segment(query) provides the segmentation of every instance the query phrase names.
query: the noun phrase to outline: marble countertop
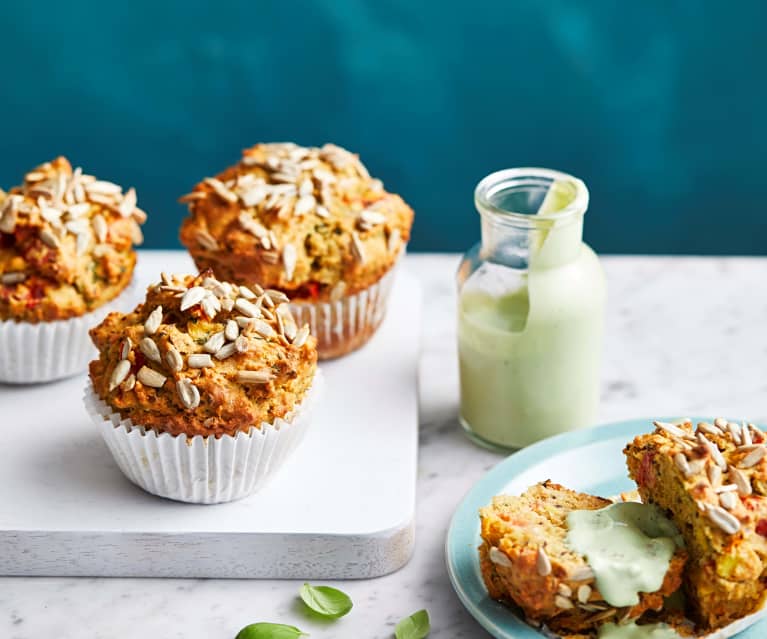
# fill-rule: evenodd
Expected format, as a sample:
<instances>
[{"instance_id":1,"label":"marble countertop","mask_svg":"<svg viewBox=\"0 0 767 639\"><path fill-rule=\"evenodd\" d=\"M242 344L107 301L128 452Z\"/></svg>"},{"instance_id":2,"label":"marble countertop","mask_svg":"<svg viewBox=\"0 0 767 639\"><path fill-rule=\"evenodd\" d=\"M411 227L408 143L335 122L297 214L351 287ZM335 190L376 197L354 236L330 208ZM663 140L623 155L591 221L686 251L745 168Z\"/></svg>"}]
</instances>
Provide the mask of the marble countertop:
<instances>
[{"instance_id":1,"label":"marble countertop","mask_svg":"<svg viewBox=\"0 0 767 639\"><path fill-rule=\"evenodd\" d=\"M454 508L474 482L502 457L476 447L463 436L457 423L457 370L455 353L454 272L459 258L454 255L421 255L408 257L408 266L420 280L424 291L424 318L420 380L420 419L421 439L415 555L408 565L397 573L369 581L344 582L341 587L352 596L356 607L349 616L331 625L306 619L295 599L301 582L289 581L111 579L64 578L0 578L0 636L4 639L102 639L233 639L240 628L257 620L296 624L315 638L390 639L398 619L424 607L432 618L432 636L444 639L489 637L462 608L449 584L443 560L444 535ZM767 258L733 258L604 257L609 293L600 421L664 414L739 414L761 422L767 421L767 377L761 358L767 355L767 296L765 286Z\"/></svg>"}]
</instances>

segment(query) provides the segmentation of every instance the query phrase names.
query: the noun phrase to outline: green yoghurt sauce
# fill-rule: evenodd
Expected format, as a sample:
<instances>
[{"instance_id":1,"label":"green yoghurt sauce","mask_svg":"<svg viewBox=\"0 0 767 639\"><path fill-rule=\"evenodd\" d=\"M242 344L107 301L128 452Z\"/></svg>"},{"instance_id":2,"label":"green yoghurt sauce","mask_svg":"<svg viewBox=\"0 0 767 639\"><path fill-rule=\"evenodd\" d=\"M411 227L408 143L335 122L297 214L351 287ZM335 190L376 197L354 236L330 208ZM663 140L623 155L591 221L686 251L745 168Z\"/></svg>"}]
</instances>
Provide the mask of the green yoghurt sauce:
<instances>
[{"instance_id":1,"label":"green yoghurt sauce","mask_svg":"<svg viewBox=\"0 0 767 639\"><path fill-rule=\"evenodd\" d=\"M572 550L584 556L595 574L596 584L605 601L615 607L632 606L639 603L639 592L653 592L660 589L676 548L684 545L675 525L654 505L631 502L613 504L600 510L575 510L567 516L568 532L566 542ZM654 637L656 635L625 635L627 637ZM607 635L622 638L623 635Z\"/></svg>"},{"instance_id":2,"label":"green yoghurt sauce","mask_svg":"<svg viewBox=\"0 0 767 639\"><path fill-rule=\"evenodd\" d=\"M656 624L638 625L632 621L628 623L617 625L613 623L609 623L605 624L599 628L598 639L680 639L680 635L672 628L665 624Z\"/></svg>"}]
</instances>

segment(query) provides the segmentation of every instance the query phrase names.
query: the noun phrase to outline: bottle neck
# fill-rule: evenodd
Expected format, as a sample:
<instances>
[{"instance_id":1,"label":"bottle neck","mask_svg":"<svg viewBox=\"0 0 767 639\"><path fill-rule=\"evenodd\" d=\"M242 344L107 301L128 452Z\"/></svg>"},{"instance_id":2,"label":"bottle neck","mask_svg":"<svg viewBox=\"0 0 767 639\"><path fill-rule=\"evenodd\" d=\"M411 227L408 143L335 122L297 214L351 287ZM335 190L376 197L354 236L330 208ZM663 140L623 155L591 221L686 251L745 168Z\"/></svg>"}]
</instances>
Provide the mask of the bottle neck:
<instances>
[{"instance_id":1,"label":"bottle neck","mask_svg":"<svg viewBox=\"0 0 767 639\"><path fill-rule=\"evenodd\" d=\"M515 227L508 224L500 223L492 217L483 215L481 225L481 258L517 269L550 268L562 266L578 258L582 242L583 215L565 221L542 221L525 227Z\"/></svg>"},{"instance_id":2,"label":"bottle neck","mask_svg":"<svg viewBox=\"0 0 767 639\"><path fill-rule=\"evenodd\" d=\"M579 257L582 241L583 218L588 205L588 191L582 181L565 173L540 168L523 168L500 171L489 175L480 182L475 192L475 202L481 217L482 240L481 255L483 259L518 269L543 269L565 265Z\"/></svg>"}]
</instances>

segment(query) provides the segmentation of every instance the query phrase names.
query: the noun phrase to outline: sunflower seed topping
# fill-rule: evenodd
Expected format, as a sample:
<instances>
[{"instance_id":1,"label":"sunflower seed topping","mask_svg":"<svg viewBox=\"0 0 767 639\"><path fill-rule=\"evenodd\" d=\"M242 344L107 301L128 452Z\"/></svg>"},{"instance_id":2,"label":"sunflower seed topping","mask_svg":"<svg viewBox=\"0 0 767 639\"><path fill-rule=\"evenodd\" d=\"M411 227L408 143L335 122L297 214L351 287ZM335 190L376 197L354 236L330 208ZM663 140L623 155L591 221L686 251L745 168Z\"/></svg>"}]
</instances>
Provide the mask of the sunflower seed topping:
<instances>
[{"instance_id":1,"label":"sunflower seed topping","mask_svg":"<svg viewBox=\"0 0 767 639\"><path fill-rule=\"evenodd\" d=\"M275 308L275 314L281 323L283 333L287 339L293 341L296 337L298 328L289 306L288 304L281 304Z\"/></svg>"},{"instance_id":2,"label":"sunflower seed topping","mask_svg":"<svg viewBox=\"0 0 767 639\"><path fill-rule=\"evenodd\" d=\"M554 601L556 607L565 610L569 610L574 608L573 602L568 598L564 597L561 595L557 594Z\"/></svg>"},{"instance_id":3,"label":"sunflower seed topping","mask_svg":"<svg viewBox=\"0 0 767 639\"><path fill-rule=\"evenodd\" d=\"M299 216L303 216L313 211L316 205L316 201L313 195L303 195L298 199L294 208L294 215Z\"/></svg>"},{"instance_id":4,"label":"sunflower seed topping","mask_svg":"<svg viewBox=\"0 0 767 639\"><path fill-rule=\"evenodd\" d=\"M751 433L747 422L743 420L741 427L741 438L743 445L752 445L753 443Z\"/></svg>"},{"instance_id":5,"label":"sunflower seed topping","mask_svg":"<svg viewBox=\"0 0 767 639\"><path fill-rule=\"evenodd\" d=\"M214 354L220 350L224 346L225 340L225 331L218 331L210 336L203 346L203 348L207 353Z\"/></svg>"},{"instance_id":6,"label":"sunflower seed topping","mask_svg":"<svg viewBox=\"0 0 767 639\"><path fill-rule=\"evenodd\" d=\"M249 346L248 339L244 336L240 335L234 342L235 350L240 353L244 353L248 351Z\"/></svg>"},{"instance_id":7,"label":"sunflower seed topping","mask_svg":"<svg viewBox=\"0 0 767 639\"><path fill-rule=\"evenodd\" d=\"M706 422L702 422L698 423L698 429L704 433L714 436L721 436L721 431L717 428L711 424Z\"/></svg>"},{"instance_id":8,"label":"sunflower seed topping","mask_svg":"<svg viewBox=\"0 0 767 639\"><path fill-rule=\"evenodd\" d=\"M276 336L276 332L271 325L262 320L256 319L253 323L253 331L262 337L266 339Z\"/></svg>"},{"instance_id":9,"label":"sunflower seed topping","mask_svg":"<svg viewBox=\"0 0 767 639\"><path fill-rule=\"evenodd\" d=\"M488 555L491 562L497 565L507 568L511 568L512 564L508 556L496 547L492 546L489 551Z\"/></svg>"},{"instance_id":10,"label":"sunflower seed topping","mask_svg":"<svg viewBox=\"0 0 767 639\"><path fill-rule=\"evenodd\" d=\"M593 570L590 566L583 566L578 568L570 574L570 579L574 581L587 581L591 580L595 578L595 574Z\"/></svg>"},{"instance_id":11,"label":"sunflower seed topping","mask_svg":"<svg viewBox=\"0 0 767 639\"><path fill-rule=\"evenodd\" d=\"M180 399L185 408L192 410L198 407L200 402L200 396L199 391L195 385L187 378L181 378L176 383L176 388Z\"/></svg>"},{"instance_id":12,"label":"sunflower seed topping","mask_svg":"<svg viewBox=\"0 0 767 639\"><path fill-rule=\"evenodd\" d=\"M190 354L187 359L187 363L190 368L197 369L212 367L213 363L211 355L206 353L207 354Z\"/></svg>"},{"instance_id":13,"label":"sunflower seed topping","mask_svg":"<svg viewBox=\"0 0 767 639\"><path fill-rule=\"evenodd\" d=\"M234 307L244 315L250 318L261 318L261 310L259 306L244 298L240 297L235 300Z\"/></svg>"},{"instance_id":14,"label":"sunflower seed topping","mask_svg":"<svg viewBox=\"0 0 767 639\"><path fill-rule=\"evenodd\" d=\"M395 253L399 248L401 240L401 235L400 230L396 228L391 231L388 238L387 247L387 251L391 254Z\"/></svg>"},{"instance_id":15,"label":"sunflower seed topping","mask_svg":"<svg viewBox=\"0 0 767 639\"><path fill-rule=\"evenodd\" d=\"M548 556L543 547L539 547L537 551L536 560L536 567L537 571L540 576L545 576L551 573L552 568L551 563Z\"/></svg>"},{"instance_id":16,"label":"sunflower seed topping","mask_svg":"<svg viewBox=\"0 0 767 639\"><path fill-rule=\"evenodd\" d=\"M58 248L60 244L59 240L53 232L46 228L42 228L39 233L39 236L42 242L46 245L51 248Z\"/></svg>"},{"instance_id":17,"label":"sunflower seed topping","mask_svg":"<svg viewBox=\"0 0 767 639\"><path fill-rule=\"evenodd\" d=\"M273 373L267 369L255 371L247 370L242 370L237 372L237 381L242 384L266 384L274 378Z\"/></svg>"},{"instance_id":18,"label":"sunflower seed topping","mask_svg":"<svg viewBox=\"0 0 767 639\"><path fill-rule=\"evenodd\" d=\"M200 286L194 286L186 291L181 299L180 310L184 311L198 304L207 297L208 291Z\"/></svg>"},{"instance_id":19,"label":"sunflower seed topping","mask_svg":"<svg viewBox=\"0 0 767 639\"><path fill-rule=\"evenodd\" d=\"M283 248L282 255L283 265L285 273L285 277L287 281L291 281L293 278L295 268L297 260L297 255L295 247L291 244L286 244Z\"/></svg>"},{"instance_id":20,"label":"sunflower seed topping","mask_svg":"<svg viewBox=\"0 0 767 639\"><path fill-rule=\"evenodd\" d=\"M239 214L238 219L240 226L247 232L259 239L267 237L268 233L267 229L245 212Z\"/></svg>"},{"instance_id":21,"label":"sunflower seed topping","mask_svg":"<svg viewBox=\"0 0 767 639\"><path fill-rule=\"evenodd\" d=\"M351 246L352 252L355 258L360 264L364 264L366 262L366 258L363 244L356 232L352 231L351 236Z\"/></svg>"},{"instance_id":22,"label":"sunflower seed topping","mask_svg":"<svg viewBox=\"0 0 767 639\"><path fill-rule=\"evenodd\" d=\"M716 493L735 492L739 489L735 483L731 484L727 484L717 487L715 490Z\"/></svg>"},{"instance_id":23,"label":"sunflower seed topping","mask_svg":"<svg viewBox=\"0 0 767 639\"><path fill-rule=\"evenodd\" d=\"M723 469L727 469L727 464L718 448L718 446L709 440L702 433L698 433L698 439L707 449L715 463Z\"/></svg>"},{"instance_id":24,"label":"sunflower seed topping","mask_svg":"<svg viewBox=\"0 0 767 639\"><path fill-rule=\"evenodd\" d=\"M326 219L330 217L330 213L326 206L322 205L317 205L315 209L315 212L318 217Z\"/></svg>"},{"instance_id":25,"label":"sunflower seed topping","mask_svg":"<svg viewBox=\"0 0 767 639\"><path fill-rule=\"evenodd\" d=\"M130 372L131 366L130 362L122 358L117 364L110 375L109 389L110 393L112 391L123 382Z\"/></svg>"},{"instance_id":26,"label":"sunflower seed topping","mask_svg":"<svg viewBox=\"0 0 767 639\"><path fill-rule=\"evenodd\" d=\"M306 342L310 333L309 325L305 325L297 331L295 336L292 341L293 345L298 348L302 347Z\"/></svg>"},{"instance_id":27,"label":"sunflower seed topping","mask_svg":"<svg viewBox=\"0 0 767 639\"><path fill-rule=\"evenodd\" d=\"M737 446L741 445L741 433L740 428L737 423L732 422L728 422L727 428L733 441Z\"/></svg>"},{"instance_id":28,"label":"sunflower seed topping","mask_svg":"<svg viewBox=\"0 0 767 639\"><path fill-rule=\"evenodd\" d=\"M155 334L161 325L163 317L163 311L162 306L157 306L150 314L144 324L144 330L145 334L150 336Z\"/></svg>"},{"instance_id":29,"label":"sunflower seed topping","mask_svg":"<svg viewBox=\"0 0 767 639\"><path fill-rule=\"evenodd\" d=\"M718 428L723 431L727 426L727 422L728 423L726 419L721 417L717 417L714 421L714 425Z\"/></svg>"},{"instance_id":30,"label":"sunflower seed topping","mask_svg":"<svg viewBox=\"0 0 767 639\"><path fill-rule=\"evenodd\" d=\"M120 359L124 360L127 359L132 349L132 342L130 338L126 337L121 344L120 349Z\"/></svg>"},{"instance_id":31,"label":"sunflower seed topping","mask_svg":"<svg viewBox=\"0 0 767 639\"><path fill-rule=\"evenodd\" d=\"M233 342L229 342L219 349L214 355L216 359L220 360L224 360L232 356L237 352L235 344Z\"/></svg>"},{"instance_id":32,"label":"sunflower seed topping","mask_svg":"<svg viewBox=\"0 0 767 639\"><path fill-rule=\"evenodd\" d=\"M229 203L236 203L239 197L219 180L215 178L205 178L204 182L209 185L220 198Z\"/></svg>"},{"instance_id":33,"label":"sunflower seed topping","mask_svg":"<svg viewBox=\"0 0 767 639\"><path fill-rule=\"evenodd\" d=\"M708 473L709 481L712 487L717 487L721 481L722 475L722 471L721 467L715 464L713 464L708 467ZM732 472L733 468L730 468L730 472Z\"/></svg>"},{"instance_id":34,"label":"sunflower seed topping","mask_svg":"<svg viewBox=\"0 0 767 639\"><path fill-rule=\"evenodd\" d=\"M740 468L749 468L754 466L760 462L767 454L767 447L760 445L759 447L753 450L749 453L741 460L739 464Z\"/></svg>"},{"instance_id":35,"label":"sunflower seed topping","mask_svg":"<svg viewBox=\"0 0 767 639\"><path fill-rule=\"evenodd\" d=\"M139 348L146 358L155 363L162 363L161 355L157 344L149 337L144 337L139 343Z\"/></svg>"},{"instance_id":36,"label":"sunflower seed topping","mask_svg":"<svg viewBox=\"0 0 767 639\"><path fill-rule=\"evenodd\" d=\"M740 523L738 519L721 507L719 506L708 504L706 511L708 518L721 530L727 534L736 534L740 529Z\"/></svg>"},{"instance_id":37,"label":"sunflower seed topping","mask_svg":"<svg viewBox=\"0 0 767 639\"><path fill-rule=\"evenodd\" d=\"M737 486L739 495L744 496L751 495L753 491L750 480L743 471L731 466L728 473L730 478Z\"/></svg>"},{"instance_id":38,"label":"sunflower seed topping","mask_svg":"<svg viewBox=\"0 0 767 639\"><path fill-rule=\"evenodd\" d=\"M0 281L5 285L14 285L22 282L27 279L27 274L19 271L9 272L5 273L0 276Z\"/></svg>"},{"instance_id":39,"label":"sunflower seed topping","mask_svg":"<svg viewBox=\"0 0 767 639\"><path fill-rule=\"evenodd\" d=\"M657 429L661 430L667 434L673 436L684 438L687 434L684 430L673 424L659 421L654 421L653 424Z\"/></svg>"},{"instance_id":40,"label":"sunflower seed topping","mask_svg":"<svg viewBox=\"0 0 767 639\"><path fill-rule=\"evenodd\" d=\"M156 388L161 388L164 384L166 380L166 377L154 370L146 366L142 366L137 375L137 380L146 386Z\"/></svg>"},{"instance_id":41,"label":"sunflower seed topping","mask_svg":"<svg viewBox=\"0 0 767 639\"><path fill-rule=\"evenodd\" d=\"M579 585L577 592L577 598L580 603L585 604L589 601L592 591L591 587L586 584Z\"/></svg>"},{"instance_id":42,"label":"sunflower seed topping","mask_svg":"<svg viewBox=\"0 0 767 639\"><path fill-rule=\"evenodd\" d=\"M184 364L182 356L175 346L169 345L165 355L165 361L172 372L180 372L183 368Z\"/></svg>"},{"instance_id":43,"label":"sunflower seed topping","mask_svg":"<svg viewBox=\"0 0 767 639\"><path fill-rule=\"evenodd\" d=\"M204 229L200 229L196 232L195 237L198 243L204 250L213 251L218 251L220 248L218 243L214 237L210 233L210 232Z\"/></svg>"},{"instance_id":44,"label":"sunflower seed topping","mask_svg":"<svg viewBox=\"0 0 767 639\"><path fill-rule=\"evenodd\" d=\"M738 498L736 492L724 492L719 495L719 502L721 506L727 510L733 510L736 506L738 502Z\"/></svg>"},{"instance_id":45,"label":"sunflower seed topping","mask_svg":"<svg viewBox=\"0 0 767 639\"><path fill-rule=\"evenodd\" d=\"M571 588L564 582L560 582L557 588L557 592L561 595L568 598L572 596L573 593Z\"/></svg>"},{"instance_id":46,"label":"sunflower seed topping","mask_svg":"<svg viewBox=\"0 0 767 639\"><path fill-rule=\"evenodd\" d=\"M125 392L130 392L135 387L136 377L131 373L120 385L121 390Z\"/></svg>"},{"instance_id":47,"label":"sunflower seed topping","mask_svg":"<svg viewBox=\"0 0 767 639\"><path fill-rule=\"evenodd\" d=\"M704 469L705 465L705 459L696 459L688 461L688 465L690 472L690 477L698 474ZM715 468L719 468L718 466Z\"/></svg>"},{"instance_id":48,"label":"sunflower seed topping","mask_svg":"<svg viewBox=\"0 0 767 639\"><path fill-rule=\"evenodd\" d=\"M688 461L686 457L683 453L679 452L674 455L674 460L675 464L685 477L689 477L691 473Z\"/></svg>"},{"instance_id":49,"label":"sunflower seed topping","mask_svg":"<svg viewBox=\"0 0 767 639\"><path fill-rule=\"evenodd\" d=\"M228 341L232 341L236 340L239 335L239 329L238 325L236 321L231 319L227 321L225 329L225 336Z\"/></svg>"}]
</instances>

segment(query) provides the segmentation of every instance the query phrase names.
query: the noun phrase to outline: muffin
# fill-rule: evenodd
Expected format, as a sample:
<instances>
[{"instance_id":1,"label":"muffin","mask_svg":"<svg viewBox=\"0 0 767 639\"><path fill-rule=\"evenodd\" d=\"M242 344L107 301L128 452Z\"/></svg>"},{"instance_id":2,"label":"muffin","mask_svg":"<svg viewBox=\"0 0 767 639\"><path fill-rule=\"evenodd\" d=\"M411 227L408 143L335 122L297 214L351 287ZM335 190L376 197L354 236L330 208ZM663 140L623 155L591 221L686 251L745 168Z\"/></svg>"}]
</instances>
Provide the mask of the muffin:
<instances>
[{"instance_id":1,"label":"muffin","mask_svg":"<svg viewBox=\"0 0 767 639\"><path fill-rule=\"evenodd\" d=\"M638 603L633 606L615 607L606 602L595 581L595 575L585 557L572 550L566 542L568 514L575 510L599 510L613 503L602 498L570 490L560 485L547 481L531 487L519 497L504 495L495 497L490 505L480 510L481 526L480 567L485 584L492 598L519 606L528 620L535 625L543 624L559 633L588 632L605 623L639 618L646 612L663 608L664 599L680 588L687 553L679 548L672 558L660 589L654 592L640 593Z\"/></svg>"},{"instance_id":2,"label":"muffin","mask_svg":"<svg viewBox=\"0 0 767 639\"><path fill-rule=\"evenodd\" d=\"M655 431L635 438L625 449L630 476L637 482L643 500L657 505L668 513L684 536L691 560L685 575L685 587L696 623L709 630L723 627L762 608L765 601L767 577L767 440L763 432L753 424L732 422L721 417L710 423L701 421L695 428L690 420L677 423L654 422Z\"/></svg>"},{"instance_id":3,"label":"muffin","mask_svg":"<svg viewBox=\"0 0 767 639\"><path fill-rule=\"evenodd\" d=\"M100 356L90 364L90 383L86 392L86 404L120 468L129 479L150 493L177 500L200 503L215 503L244 497L262 486L276 472L304 435L317 392L318 380L316 340L310 335L308 326L297 326L283 292L220 282L207 271L197 276L162 276L162 281L148 288L145 301L128 314L112 313L90 332Z\"/></svg>"},{"instance_id":4,"label":"muffin","mask_svg":"<svg viewBox=\"0 0 767 639\"><path fill-rule=\"evenodd\" d=\"M181 200L188 203L190 214L181 227L180 237L201 270L211 268L217 277L247 285L255 283L283 292L291 298L293 311L300 323L307 322L317 339L320 359L338 357L360 347L372 336L384 317L396 263L405 250L413 220L413 210L398 196L385 191L380 180L371 177L356 155L330 143L320 148L304 148L291 143L259 144L244 151L241 161L213 178L206 178Z\"/></svg>"},{"instance_id":5,"label":"muffin","mask_svg":"<svg viewBox=\"0 0 767 639\"><path fill-rule=\"evenodd\" d=\"M140 225L147 217L137 206L136 191L131 188L124 193L120 186L83 173L80 168L73 170L67 158L59 157L34 169L25 175L23 184L0 194L0 381L14 383L42 382L62 378L84 370L93 354L87 331L109 312L131 302L126 290L131 281L136 261L133 246L143 241Z\"/></svg>"}]
</instances>

